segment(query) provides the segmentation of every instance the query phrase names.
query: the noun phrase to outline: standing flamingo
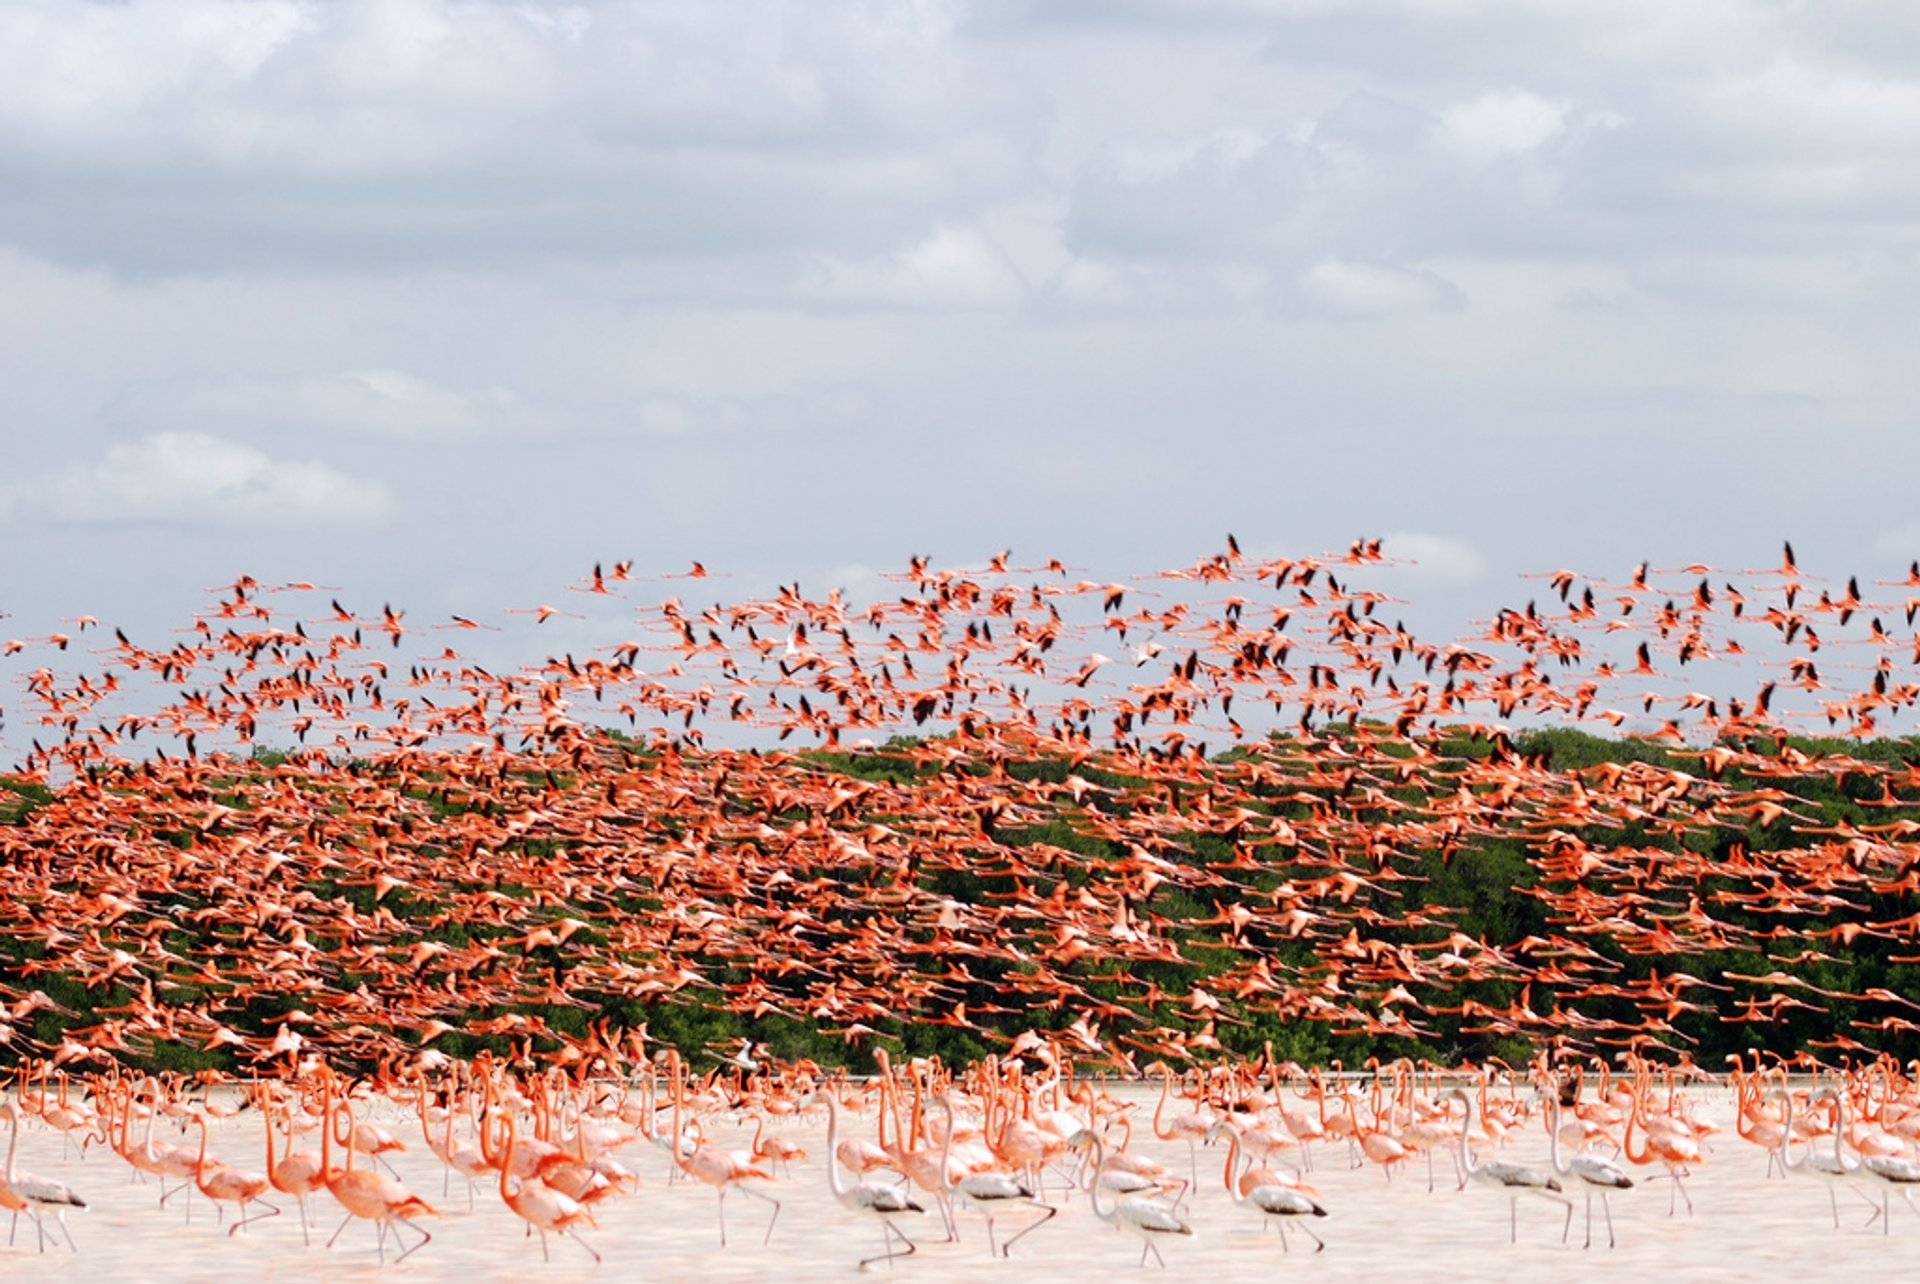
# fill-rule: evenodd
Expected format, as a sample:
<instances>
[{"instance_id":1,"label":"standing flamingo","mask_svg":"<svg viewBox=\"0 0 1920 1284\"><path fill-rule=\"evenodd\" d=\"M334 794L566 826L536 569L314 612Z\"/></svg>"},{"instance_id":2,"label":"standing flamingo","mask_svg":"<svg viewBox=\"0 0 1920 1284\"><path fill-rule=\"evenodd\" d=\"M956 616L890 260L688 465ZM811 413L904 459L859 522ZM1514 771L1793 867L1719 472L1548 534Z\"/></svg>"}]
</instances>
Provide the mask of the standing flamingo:
<instances>
[{"instance_id":1,"label":"standing flamingo","mask_svg":"<svg viewBox=\"0 0 1920 1284\"><path fill-rule=\"evenodd\" d=\"M281 1209L259 1197L271 1186L268 1174L236 1169L215 1160L210 1171L207 1154L209 1136L208 1115L204 1109L195 1108L193 1118L200 1128L200 1143L195 1162L194 1181L196 1186L214 1205L218 1215L221 1202L235 1202L239 1207L240 1217L228 1231L229 1237L255 1221L279 1214ZM263 1214L250 1213L249 1206L257 1201L269 1211Z\"/></svg>"},{"instance_id":2,"label":"standing flamingo","mask_svg":"<svg viewBox=\"0 0 1920 1284\"><path fill-rule=\"evenodd\" d=\"M288 1138L289 1152L276 1159L274 1107L270 1094L264 1089L260 1092L258 1102L265 1125L267 1177L277 1191L294 1196L302 1225L303 1243L311 1245L311 1215L307 1202L308 1196L316 1194L325 1188L324 1171L321 1156L311 1151L292 1151L292 1133Z\"/></svg>"},{"instance_id":3,"label":"standing flamingo","mask_svg":"<svg viewBox=\"0 0 1920 1284\"><path fill-rule=\"evenodd\" d=\"M1460 1102L1465 1112L1459 1140L1459 1159L1463 1175L1462 1188L1469 1179L1506 1194L1510 1202L1510 1243L1517 1243L1517 1201L1522 1194L1532 1195L1562 1204L1566 1212L1563 1241L1570 1225L1572 1203L1560 1194L1562 1187L1556 1177L1522 1165L1505 1161L1476 1162L1471 1153L1468 1138L1473 1115L1472 1101L1463 1090L1454 1089L1449 1097Z\"/></svg>"},{"instance_id":4,"label":"standing flamingo","mask_svg":"<svg viewBox=\"0 0 1920 1284\"><path fill-rule=\"evenodd\" d=\"M589 1210L578 1201L535 1177L523 1178L516 1187L511 1186L512 1159L517 1140L517 1120L513 1110L507 1109L503 1125L505 1141L502 1159L498 1166L500 1194L507 1206L540 1234L544 1260L550 1260L547 1239L548 1231L567 1234L583 1247L600 1264L601 1254L578 1235L579 1222L598 1227Z\"/></svg>"},{"instance_id":5,"label":"standing flamingo","mask_svg":"<svg viewBox=\"0 0 1920 1284\"><path fill-rule=\"evenodd\" d=\"M4 1107L11 1129L4 1174L0 1174L0 1182L16 1201L27 1208L39 1231L40 1250L45 1251L45 1237L42 1219L45 1210L52 1209L57 1223L72 1249L77 1250L65 1221L64 1210L69 1207L86 1208L86 1202L62 1182L17 1170L15 1164L21 1114L17 1101L7 1101Z\"/></svg>"},{"instance_id":6,"label":"standing flamingo","mask_svg":"<svg viewBox=\"0 0 1920 1284\"><path fill-rule=\"evenodd\" d=\"M837 1133L840 1107L837 1095L830 1087L803 1102L802 1106L809 1106L816 1100L824 1101L828 1111L828 1182L831 1193L841 1205L854 1213L872 1218L882 1224L885 1253L861 1260L858 1269L862 1270L883 1256L891 1268L894 1258L893 1241L896 1237L906 1245L906 1255L917 1253L917 1246L893 1223L896 1218L911 1214L924 1214L925 1209L897 1186L874 1182L842 1183Z\"/></svg>"},{"instance_id":7,"label":"standing flamingo","mask_svg":"<svg viewBox=\"0 0 1920 1284\"><path fill-rule=\"evenodd\" d=\"M952 1149L956 1129L950 1097L943 1093L936 1102L947 1113L947 1126L944 1132L941 1165L945 1193L950 1200L959 1199L985 1214L989 1236L990 1255L1010 1256L1012 1246L1027 1234L1057 1216L1059 1209L1038 1199L1031 1190L1006 1173L988 1171L967 1173L956 1180L953 1174ZM1043 1215L1024 1227L1002 1247L996 1249L994 1237L994 1219L1001 1211L1023 1207L1039 1210Z\"/></svg>"},{"instance_id":8,"label":"standing flamingo","mask_svg":"<svg viewBox=\"0 0 1920 1284\"><path fill-rule=\"evenodd\" d=\"M1118 1198L1112 1208L1102 1209L1100 1201L1100 1177L1105 1164L1105 1145L1098 1136L1084 1129L1075 1133L1067 1143L1074 1148L1092 1147L1095 1153L1095 1165L1090 1196L1092 1210L1098 1218L1141 1240L1143 1247L1140 1263L1143 1267L1150 1253L1164 1270L1166 1264L1157 1243L1175 1237L1192 1237L1193 1229L1168 1207L1135 1197Z\"/></svg>"},{"instance_id":9,"label":"standing flamingo","mask_svg":"<svg viewBox=\"0 0 1920 1284\"><path fill-rule=\"evenodd\" d=\"M1289 1251L1286 1235L1286 1221L1306 1216L1323 1217L1328 1215L1325 1209L1305 1191L1295 1187L1271 1182L1263 1182L1243 1191L1235 1176L1240 1146L1239 1135L1224 1121L1210 1129L1206 1139L1210 1141L1223 1132L1229 1139L1229 1151L1223 1175L1230 1198L1236 1206L1249 1207L1279 1228L1283 1251ZM1316 1252L1324 1251L1324 1241L1304 1223L1299 1228L1316 1242ZM1249 1156L1250 1174L1253 1159Z\"/></svg>"},{"instance_id":10,"label":"standing flamingo","mask_svg":"<svg viewBox=\"0 0 1920 1284\"><path fill-rule=\"evenodd\" d=\"M1557 1175L1578 1177L1584 1187L1586 1234L1583 1249L1591 1246L1591 1200L1596 1189L1600 1194L1608 1232L1608 1246L1611 1250L1616 1244L1610 1210L1609 1191L1615 1189L1630 1189L1634 1183L1623 1171L1613 1164L1592 1154L1577 1152L1564 1163L1561 1156L1560 1116L1561 1110L1558 1094L1550 1091L1547 1095L1549 1130L1550 1164ZM1563 1244L1567 1231L1563 1227Z\"/></svg>"},{"instance_id":11,"label":"standing flamingo","mask_svg":"<svg viewBox=\"0 0 1920 1284\"><path fill-rule=\"evenodd\" d=\"M322 1171L327 1189L348 1213L326 1244L330 1250L348 1223L357 1217L376 1223L380 1261L384 1262L384 1241L387 1228L392 1227L397 1238L403 1222L421 1234L422 1240L402 1251L395 1261L403 1260L431 1240L431 1234L410 1220L421 1215L439 1216L437 1211L409 1191L398 1179L371 1169L353 1168L353 1112L350 1102L334 1103L330 1077L323 1089ZM347 1163L343 1170L331 1165L331 1149L336 1140L346 1149Z\"/></svg>"},{"instance_id":12,"label":"standing flamingo","mask_svg":"<svg viewBox=\"0 0 1920 1284\"><path fill-rule=\"evenodd\" d=\"M674 1163L682 1172L714 1188L718 1197L721 1244L725 1246L724 1200L729 1189L737 1187L745 1193L772 1204L773 1209L763 1242L768 1244L781 1209L780 1200L741 1183L754 1178L771 1180L771 1174L756 1166L744 1163L714 1146L700 1141L689 1154L683 1154L677 1145L673 1152ZM681 1079L682 1066L677 1051L668 1053L672 1080L672 1136L680 1138L681 1101L684 1094Z\"/></svg>"}]
</instances>

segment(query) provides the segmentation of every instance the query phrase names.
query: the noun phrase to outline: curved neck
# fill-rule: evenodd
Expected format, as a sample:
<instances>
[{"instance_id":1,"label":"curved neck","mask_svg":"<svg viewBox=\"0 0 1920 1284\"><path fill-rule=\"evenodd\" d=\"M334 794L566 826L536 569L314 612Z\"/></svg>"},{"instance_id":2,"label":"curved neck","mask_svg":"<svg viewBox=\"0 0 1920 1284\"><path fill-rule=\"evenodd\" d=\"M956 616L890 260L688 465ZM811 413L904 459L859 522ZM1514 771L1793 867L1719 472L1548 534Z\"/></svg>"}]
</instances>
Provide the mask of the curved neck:
<instances>
[{"instance_id":1,"label":"curved neck","mask_svg":"<svg viewBox=\"0 0 1920 1284\"><path fill-rule=\"evenodd\" d=\"M1465 1110L1459 1135L1459 1148L1462 1173L1469 1176L1478 1171L1479 1165L1474 1159L1468 1140L1474 1113L1471 1099L1462 1092L1456 1094L1462 1102Z\"/></svg>"},{"instance_id":2,"label":"curved neck","mask_svg":"<svg viewBox=\"0 0 1920 1284\"><path fill-rule=\"evenodd\" d=\"M1153 1121L1153 1130L1156 1137L1164 1140L1170 1138L1170 1133L1163 1131L1162 1124L1162 1117L1171 1094L1172 1075L1171 1070L1163 1065L1162 1069L1163 1087L1162 1093L1157 1104Z\"/></svg>"},{"instance_id":3,"label":"curved neck","mask_svg":"<svg viewBox=\"0 0 1920 1284\"><path fill-rule=\"evenodd\" d=\"M945 1126L941 1153L939 1177L941 1188L948 1191L953 1189L951 1174L951 1156L954 1134L957 1129L957 1121L949 1102L944 1095L934 1102L945 1112Z\"/></svg>"},{"instance_id":4,"label":"curved neck","mask_svg":"<svg viewBox=\"0 0 1920 1284\"><path fill-rule=\"evenodd\" d=\"M1225 1130L1229 1140L1229 1150L1225 1170L1225 1184L1231 1200L1235 1205L1245 1205L1246 1197L1235 1178L1240 1146L1239 1135L1230 1127Z\"/></svg>"},{"instance_id":5,"label":"curved neck","mask_svg":"<svg viewBox=\"0 0 1920 1284\"><path fill-rule=\"evenodd\" d=\"M1790 1170L1797 1170L1806 1163L1808 1155L1805 1151L1797 1162L1791 1155L1791 1143L1793 1139L1794 1101L1790 1091L1783 1091L1781 1095L1784 1102L1783 1136L1780 1149L1782 1162Z\"/></svg>"},{"instance_id":6,"label":"curved neck","mask_svg":"<svg viewBox=\"0 0 1920 1284\"><path fill-rule=\"evenodd\" d=\"M827 1176L830 1190L837 1199L847 1193L841 1177L837 1152L837 1132L839 1117L839 1104L833 1093L833 1089L829 1086L824 1095L828 1111L827 1154Z\"/></svg>"},{"instance_id":7,"label":"curved neck","mask_svg":"<svg viewBox=\"0 0 1920 1284\"><path fill-rule=\"evenodd\" d=\"M511 1200L513 1196L509 1189L509 1182L514 1151L517 1143L517 1123L513 1112L510 1107L505 1113L504 1121L505 1135L505 1149L500 1164L500 1192L503 1200Z\"/></svg>"},{"instance_id":8,"label":"curved neck","mask_svg":"<svg viewBox=\"0 0 1920 1284\"><path fill-rule=\"evenodd\" d=\"M1106 1151L1104 1143L1097 1137L1091 1137L1091 1143L1095 1149L1096 1161L1090 1194L1090 1206L1095 1215L1103 1221L1112 1221L1118 1210L1118 1202L1103 1211L1100 1204L1102 1189L1101 1179L1103 1175L1106 1159Z\"/></svg>"},{"instance_id":9,"label":"curved neck","mask_svg":"<svg viewBox=\"0 0 1920 1284\"><path fill-rule=\"evenodd\" d=\"M1650 1149L1643 1134L1638 1151L1634 1146L1636 1126L1639 1122L1641 1107L1637 1098L1633 1105L1629 1108L1626 1129L1623 1139L1623 1153L1630 1163L1643 1164L1649 1162Z\"/></svg>"},{"instance_id":10,"label":"curved neck","mask_svg":"<svg viewBox=\"0 0 1920 1284\"><path fill-rule=\"evenodd\" d=\"M322 1143L321 1170L323 1177L330 1181L332 1177L331 1150L333 1142L332 1112L333 1102L331 1077L322 1080Z\"/></svg>"},{"instance_id":11,"label":"curved neck","mask_svg":"<svg viewBox=\"0 0 1920 1284\"><path fill-rule=\"evenodd\" d=\"M1561 1110L1557 1092L1550 1090L1547 1100L1549 1127L1550 1164L1556 1174L1565 1176L1570 1172L1570 1166L1564 1163L1561 1156L1561 1140L1560 1136Z\"/></svg>"},{"instance_id":12,"label":"curved neck","mask_svg":"<svg viewBox=\"0 0 1920 1284\"><path fill-rule=\"evenodd\" d=\"M195 1183L204 1193L206 1160L209 1138L209 1130L207 1120L204 1114L196 1114L196 1120L200 1129L200 1143L195 1163L194 1176Z\"/></svg>"},{"instance_id":13,"label":"curved neck","mask_svg":"<svg viewBox=\"0 0 1920 1284\"><path fill-rule=\"evenodd\" d=\"M265 1124L266 1142L266 1160L270 1175L276 1167L274 1127L271 1098L267 1090L262 1087L260 1103L262 1116Z\"/></svg>"}]
</instances>

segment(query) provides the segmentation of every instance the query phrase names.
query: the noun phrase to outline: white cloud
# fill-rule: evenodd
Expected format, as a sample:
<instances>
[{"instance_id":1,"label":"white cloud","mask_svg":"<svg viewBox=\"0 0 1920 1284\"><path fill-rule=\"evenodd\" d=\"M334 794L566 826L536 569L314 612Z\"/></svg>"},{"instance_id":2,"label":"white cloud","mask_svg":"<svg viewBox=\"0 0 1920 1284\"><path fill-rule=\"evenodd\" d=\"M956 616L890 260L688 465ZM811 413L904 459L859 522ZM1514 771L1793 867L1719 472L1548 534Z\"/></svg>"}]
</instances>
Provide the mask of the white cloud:
<instances>
[{"instance_id":1,"label":"white cloud","mask_svg":"<svg viewBox=\"0 0 1920 1284\"><path fill-rule=\"evenodd\" d=\"M1525 90L1507 89L1488 92L1441 110L1440 119L1448 143L1475 160L1489 160L1530 151L1564 131L1569 103L1553 102Z\"/></svg>"},{"instance_id":2,"label":"white cloud","mask_svg":"<svg viewBox=\"0 0 1920 1284\"><path fill-rule=\"evenodd\" d=\"M160 520L219 525L326 524L378 520L387 516L392 506L387 488L380 482L349 477L318 461L278 461L251 447L197 432L164 432L110 447L98 463L64 469L47 478L36 502L57 518L82 522Z\"/></svg>"},{"instance_id":3,"label":"white cloud","mask_svg":"<svg viewBox=\"0 0 1920 1284\"><path fill-rule=\"evenodd\" d=\"M107 416L112 420L172 429L191 424L195 430L234 433L269 431L300 434L362 433L378 437L441 439L536 431L552 427L551 413L508 388L496 386L467 391L450 388L405 371L377 368L284 377L233 375L139 385L119 397Z\"/></svg>"},{"instance_id":4,"label":"white cloud","mask_svg":"<svg viewBox=\"0 0 1920 1284\"><path fill-rule=\"evenodd\" d=\"M862 423L872 414L869 397L852 389L821 389L753 397L708 396L656 393L641 398L627 422L642 434L670 438L757 433L783 434L841 429Z\"/></svg>"},{"instance_id":5,"label":"white cloud","mask_svg":"<svg viewBox=\"0 0 1920 1284\"><path fill-rule=\"evenodd\" d=\"M801 249L869 253L1000 193L1029 171L1035 142L1013 125L1033 117L1032 97L957 35L955 3L753 0L722 6L656 0L561 6L458 0L136 0L120 5L0 5L0 161L40 198L0 206L0 237L67 261L106 261L136 275L308 258L369 261L655 258L686 250ZM72 203L81 217L49 218L46 198Z\"/></svg>"},{"instance_id":6,"label":"white cloud","mask_svg":"<svg viewBox=\"0 0 1920 1284\"><path fill-rule=\"evenodd\" d=\"M1345 319L1365 320L1428 312L1459 310L1466 301L1458 288L1432 272L1385 264L1330 258L1305 271L1300 280L1301 295L1313 306L1327 315Z\"/></svg>"},{"instance_id":7,"label":"white cloud","mask_svg":"<svg viewBox=\"0 0 1920 1284\"><path fill-rule=\"evenodd\" d=\"M977 228L945 225L903 250L880 258L860 261L824 260L812 280L801 283L794 297L832 304L844 303L897 307L1000 307L1019 303L1027 294L1027 283L1005 254Z\"/></svg>"}]
</instances>

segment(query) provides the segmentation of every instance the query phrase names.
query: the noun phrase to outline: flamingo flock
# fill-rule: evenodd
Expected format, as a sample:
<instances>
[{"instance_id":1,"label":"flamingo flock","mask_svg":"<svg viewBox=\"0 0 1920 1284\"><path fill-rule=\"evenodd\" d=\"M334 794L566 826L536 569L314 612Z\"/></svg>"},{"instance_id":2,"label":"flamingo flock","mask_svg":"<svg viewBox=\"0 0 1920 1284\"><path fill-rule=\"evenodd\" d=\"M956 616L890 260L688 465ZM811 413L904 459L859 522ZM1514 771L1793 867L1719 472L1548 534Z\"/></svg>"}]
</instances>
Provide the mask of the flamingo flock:
<instances>
[{"instance_id":1,"label":"flamingo flock","mask_svg":"<svg viewBox=\"0 0 1920 1284\"><path fill-rule=\"evenodd\" d=\"M325 1247L362 1223L382 1260L426 1251L445 1217L499 1200L542 1246L597 1261L600 1219L642 1185L618 1150L645 1141L663 1149L663 1184L710 1191L720 1246L746 1209L764 1247L808 1158L776 1125L824 1113L832 1198L879 1226L865 1265L891 1267L977 1216L996 1256L1058 1234L1071 1199L1163 1261L1220 1188L1238 1217L1320 1245L1341 1211L1310 1186L1318 1161L1377 1167L1396 1190L1487 1187L1508 1202L1510 1242L1528 1205L1554 1208L1569 1238L1576 1191L1615 1244L1614 1201L1658 1181L1667 1215L1685 1217L1716 1143L1686 1091L1725 1048L1754 1043L1728 1074L1733 1136L1764 1151L1771 1179L1820 1176L1836 1225L1845 1193L1886 1229L1920 1179L1911 1081L1886 1055L1920 1029L1903 968L1920 958L1920 750L1895 736L1920 696L1920 563L1887 580L1805 575L1789 545L1774 568L1638 567L1614 581L1555 571L1539 596L1436 643L1393 621L1398 565L1377 539L1311 558L1252 558L1234 540L1188 567L1107 581L1052 560L942 570L917 557L869 601L787 587L732 603L688 600L723 579L704 567L646 582L625 561L595 568L546 604L422 625L394 605L356 611L335 588L235 579L173 637L144 645L88 614L6 642L5 732L21 761L0 783L0 1058L22 1068L0 1207L33 1223L37 1248L67 1244L87 1190L14 1171L22 1128L58 1130L68 1151L105 1146L156 1187L156 1215L212 1218L233 1237L312 1231L319 1208L343 1212ZM1072 1066L1160 1084L1150 1112L1108 1103ZM408 1145L425 1146L447 1174L438 1197L409 1189L389 1164ZM257 1159L219 1158L236 1108L260 1125ZM817 1064L822 1046L877 1074L865 1088ZM744 1148L718 1137L719 1117L758 1121ZM1501 1153L1539 1128L1546 1166ZM1421 1062L1442 1045L1478 1069ZM863 1106L874 1140L840 1136Z\"/></svg>"},{"instance_id":2,"label":"flamingo flock","mask_svg":"<svg viewBox=\"0 0 1920 1284\"><path fill-rule=\"evenodd\" d=\"M1137 1265L1163 1265L1195 1236L1202 1206L1248 1250L1272 1226L1284 1255L1291 1230L1328 1252L1330 1236L1377 1224L1385 1199L1470 1199L1483 1186L1508 1204L1509 1236L1486 1230L1487 1245L1533 1241L1570 1247L1574 1185L1601 1196L1609 1249L1617 1245L1611 1197L1627 1198L1641 1219L1693 1216L1638 1189L1744 1163L1762 1184L1821 1175L1838 1231L1843 1190L1857 1201L1857 1227L1889 1236L1895 1206L1920 1179L1920 1079L1887 1057L1843 1072L1737 1062L1724 1078L1629 1056L1617 1064L1543 1055L1527 1067L1448 1068L1407 1060L1375 1065L1337 1083L1270 1056L1178 1072L1156 1064L1157 1091L1086 1076L1069 1060L1039 1055L949 1068L933 1057L895 1066L864 1082L806 1063L693 1071L672 1051L598 1079L560 1071L520 1072L484 1056L430 1078L416 1068L351 1081L329 1071L214 1093L205 1080L123 1074L25 1077L3 1107L11 1130L0 1203L32 1223L38 1251L87 1252L66 1222L114 1179L113 1166L83 1156L98 1145L139 1180L155 1154L184 1155L185 1179L159 1182L149 1219L176 1219L191 1236L199 1197L202 1243L278 1234L285 1252L369 1253L383 1263L431 1250L435 1226L463 1217L511 1216L553 1261L554 1238L571 1242L578 1264L603 1260L594 1238L627 1221L694 1220L701 1185L721 1192L712 1243L726 1250L725 1191L754 1189L773 1209L758 1243L774 1241L781 1203L801 1187L823 1190L839 1208L808 1213L877 1225L878 1236L846 1264L903 1269L928 1241L974 1243L989 1262L1012 1257L1028 1238L1085 1237L1102 1223L1138 1244ZM1430 1195L1324 1129L1295 1136L1288 1112L1326 1120L1333 1100L1354 1102L1360 1132L1451 1156L1454 1172ZM1220 1176L1199 1187L1133 1145L1133 1117L1170 1112L1207 1119L1203 1141ZM409 1114L427 1136L470 1137L482 1157L478 1172L433 1149L444 1177L438 1198L413 1190L386 1165L387 1154L408 1148L373 1119L404 1125ZM22 1128L56 1128L65 1109L85 1118L61 1179L27 1173L15 1163ZM808 1130L824 1115L826 1144L817 1158L791 1148L796 1169L779 1179L764 1167L766 1129ZM477 1181L489 1201L462 1215L449 1209L451 1186ZM1770 1201L1824 1224L1814 1191ZM1713 1121L1701 1101L1724 1086L1731 1099L1731 1127ZM736 1154L715 1138L749 1124L763 1145ZM327 1203L342 1220L318 1248L309 1226ZM1522 1223L1521 1203L1552 1205L1559 1225ZM233 1147L250 1139L266 1168L251 1172ZM1626 1143L1633 1130L1664 1140L1643 1151ZM1263 1131L1289 1140L1257 1151L1248 1141ZM227 1158L208 1154L215 1125ZM852 1119L872 1140L844 1136ZM1583 1250L1594 1246L1590 1206Z\"/></svg>"},{"instance_id":3,"label":"flamingo flock","mask_svg":"<svg viewBox=\"0 0 1920 1284\"><path fill-rule=\"evenodd\" d=\"M72 1067L142 1063L170 1046L227 1069L282 1073L314 1060L361 1068L426 1047L524 1049L562 1065L604 1065L663 1011L718 1008L749 1032L830 1031L855 1051L916 1031L1004 1052L1037 1030L1118 1067L1246 1053L1276 1027L1319 1028L1302 1051L1409 1050L1444 1037L1477 1051L1725 1046L1728 1024L1775 1030L1771 1051L1874 1052L1920 1031L1920 1004L1885 980L1920 933L1920 765L1884 738L1920 695L1914 675L1920 575L1837 588L1802 573L1789 547L1774 570L1637 569L1616 583L1554 573L1547 602L1499 612L1471 637L1439 646L1382 620L1393 599L1364 580L1395 568L1377 540L1318 558L1253 560L1230 542L1192 567L1103 584L1053 562L945 571L916 558L888 596L863 605L798 591L701 608L680 597L719 578L698 565L649 607L628 562L582 577L579 612L535 611L535 635L591 608L631 616L633 641L514 666L468 659L394 606L360 614L318 586L236 580L174 641L147 647L87 616L7 644L21 692L7 716L32 745L0 801L0 1048ZM1569 722L1643 727L1604 761L1555 761L1551 729ZM1854 740L1806 740L1822 724ZM1087 648L1134 649L1131 665Z\"/></svg>"}]
</instances>

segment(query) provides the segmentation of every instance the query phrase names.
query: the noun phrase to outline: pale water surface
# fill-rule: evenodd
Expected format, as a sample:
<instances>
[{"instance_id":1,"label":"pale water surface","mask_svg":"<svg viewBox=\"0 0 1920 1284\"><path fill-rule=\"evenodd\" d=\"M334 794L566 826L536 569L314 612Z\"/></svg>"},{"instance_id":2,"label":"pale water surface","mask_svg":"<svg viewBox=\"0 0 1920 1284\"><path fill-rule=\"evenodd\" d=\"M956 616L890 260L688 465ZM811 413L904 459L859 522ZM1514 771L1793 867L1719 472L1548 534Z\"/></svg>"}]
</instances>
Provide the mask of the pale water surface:
<instances>
[{"instance_id":1,"label":"pale water surface","mask_svg":"<svg viewBox=\"0 0 1920 1284\"><path fill-rule=\"evenodd\" d=\"M1668 1218L1668 1184L1653 1180L1614 1197L1619 1249L1607 1252L1595 1202L1596 1248L1583 1252L1578 1189L1570 1246L1560 1245L1561 1209L1525 1198L1520 1203L1520 1243L1509 1246L1507 1200L1478 1186L1457 1190L1448 1161L1439 1159L1437 1190L1428 1194L1424 1164L1406 1169L1389 1185L1378 1168L1348 1169L1344 1149L1316 1147L1314 1182L1331 1216L1313 1222L1329 1246L1317 1256L1297 1232L1288 1255L1250 1212L1231 1206L1220 1183L1222 1149L1201 1147L1201 1194L1189 1207L1195 1238L1165 1246L1168 1272L1138 1271L1139 1244L1092 1218L1083 1196L1019 1244L1011 1260L989 1259L982 1219L963 1211L960 1243L946 1244L933 1214L906 1228L923 1248L891 1271L901 1281L1147 1279L1390 1279L1735 1281L1762 1278L1920 1278L1920 1217L1894 1199L1891 1235L1883 1235L1861 1198L1842 1192L1842 1230L1834 1231L1825 1188L1814 1181L1766 1179L1762 1153L1732 1135L1730 1099L1709 1093L1702 1114L1727 1128L1689 1183L1697 1215ZM38 1254L31 1226L23 1221L14 1247L0 1249L8 1278L181 1281L488 1280L598 1278L702 1281L847 1279L859 1258L880 1250L879 1228L842 1210L826 1190L823 1123L789 1121L779 1131L812 1155L770 1189L785 1202L770 1247L761 1244L768 1206L738 1195L727 1198L729 1248L720 1248L713 1191L685 1181L668 1185L664 1153L642 1142L618 1155L644 1179L639 1193L601 1206L601 1230L585 1232L606 1259L600 1268L572 1241L552 1240L550 1264L492 1189L479 1191L472 1214L459 1187L443 1199L441 1166L399 1121L383 1121L410 1142L397 1167L414 1190L445 1210L432 1242L398 1267L376 1262L374 1232L362 1222L349 1227L333 1252L320 1247L339 1221L338 1209L322 1195L314 1247L303 1247L293 1209L231 1239L197 1198L191 1227L112 1155L62 1156L62 1138L34 1129L22 1137L19 1167L68 1181L92 1204L70 1216L79 1255L60 1247ZM249 1113L216 1125L211 1153L245 1168L263 1166L259 1116ZM1502 1157L1546 1164L1545 1133L1532 1128ZM1146 1138L1135 1146L1184 1172L1187 1148ZM751 1132L715 1125L711 1140L744 1147Z\"/></svg>"}]
</instances>

